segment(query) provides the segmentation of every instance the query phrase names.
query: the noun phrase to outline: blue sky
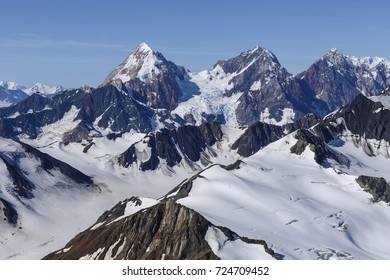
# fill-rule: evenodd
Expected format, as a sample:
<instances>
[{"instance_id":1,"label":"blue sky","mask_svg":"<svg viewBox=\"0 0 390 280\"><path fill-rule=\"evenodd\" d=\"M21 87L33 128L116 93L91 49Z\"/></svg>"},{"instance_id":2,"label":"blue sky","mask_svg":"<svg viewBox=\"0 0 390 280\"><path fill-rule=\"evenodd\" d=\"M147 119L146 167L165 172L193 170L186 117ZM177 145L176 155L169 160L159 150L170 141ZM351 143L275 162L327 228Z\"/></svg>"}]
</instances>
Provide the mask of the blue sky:
<instances>
[{"instance_id":1,"label":"blue sky","mask_svg":"<svg viewBox=\"0 0 390 280\"><path fill-rule=\"evenodd\" d=\"M142 42L146 42L154 49L163 53L166 58L195 72L206 69L211 69L214 63L221 59L227 59L258 45L269 49L276 55L283 66L292 73L296 74L303 70L333 47L337 47L344 54L360 56L378 56L390 59L390 22L387 15L390 10L390 1L384 0L361 1L357 0L297 1L279 0L269 1L242 0L238 1L204 0L189 1L125 0L94 1L90 0L14 0L10 1L0 0L0 80L15 81L28 87L37 81L52 85L60 84L69 87L77 87L83 84L97 86L113 68L123 61L129 52Z\"/></svg>"}]
</instances>

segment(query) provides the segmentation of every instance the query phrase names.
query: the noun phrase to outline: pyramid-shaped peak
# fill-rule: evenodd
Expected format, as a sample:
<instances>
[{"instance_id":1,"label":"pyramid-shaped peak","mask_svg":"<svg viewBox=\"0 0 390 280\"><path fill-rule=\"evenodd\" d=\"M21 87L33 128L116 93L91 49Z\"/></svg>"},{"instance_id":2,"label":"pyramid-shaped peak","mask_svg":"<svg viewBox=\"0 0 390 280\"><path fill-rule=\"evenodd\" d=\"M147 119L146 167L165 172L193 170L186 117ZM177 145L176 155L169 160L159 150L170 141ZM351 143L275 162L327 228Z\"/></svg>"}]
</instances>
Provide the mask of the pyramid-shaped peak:
<instances>
[{"instance_id":1,"label":"pyramid-shaped peak","mask_svg":"<svg viewBox=\"0 0 390 280\"><path fill-rule=\"evenodd\" d=\"M329 50L320 60L326 60L329 66L336 65L343 65L348 62L347 59L347 57L340 52L337 48L333 48Z\"/></svg>"},{"instance_id":2,"label":"pyramid-shaped peak","mask_svg":"<svg viewBox=\"0 0 390 280\"><path fill-rule=\"evenodd\" d=\"M330 57L345 56L338 50L340 49L335 48L331 48L328 53L325 54L326 57Z\"/></svg>"},{"instance_id":3,"label":"pyramid-shaped peak","mask_svg":"<svg viewBox=\"0 0 390 280\"><path fill-rule=\"evenodd\" d=\"M257 55L266 54L271 54L273 57L273 55L270 51L265 48L262 47L258 45L252 49L249 50L242 53L240 54L243 55L248 55L259 54Z\"/></svg>"},{"instance_id":4,"label":"pyramid-shaped peak","mask_svg":"<svg viewBox=\"0 0 390 280\"><path fill-rule=\"evenodd\" d=\"M336 48L331 48L329 52L332 53L336 53L340 51Z\"/></svg>"},{"instance_id":5,"label":"pyramid-shaped peak","mask_svg":"<svg viewBox=\"0 0 390 280\"><path fill-rule=\"evenodd\" d=\"M152 49L147 43L143 42L144 43L139 44L135 50L135 52L151 53L155 52Z\"/></svg>"}]
</instances>

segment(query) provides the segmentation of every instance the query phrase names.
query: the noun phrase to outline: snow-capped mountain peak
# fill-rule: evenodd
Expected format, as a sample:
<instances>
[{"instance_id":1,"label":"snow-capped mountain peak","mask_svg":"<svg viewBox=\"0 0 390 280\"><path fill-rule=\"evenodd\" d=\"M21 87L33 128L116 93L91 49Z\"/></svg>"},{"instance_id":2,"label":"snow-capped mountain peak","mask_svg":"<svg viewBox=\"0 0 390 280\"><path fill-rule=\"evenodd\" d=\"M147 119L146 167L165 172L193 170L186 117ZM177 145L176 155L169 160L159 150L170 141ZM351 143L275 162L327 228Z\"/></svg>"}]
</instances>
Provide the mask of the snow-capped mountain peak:
<instances>
[{"instance_id":1,"label":"snow-capped mountain peak","mask_svg":"<svg viewBox=\"0 0 390 280\"><path fill-rule=\"evenodd\" d=\"M143 42L144 43L140 43L138 47L137 46L136 51L147 53L153 53L153 50L152 49L147 43Z\"/></svg>"},{"instance_id":2,"label":"snow-capped mountain peak","mask_svg":"<svg viewBox=\"0 0 390 280\"><path fill-rule=\"evenodd\" d=\"M24 87L14 82L2 81L0 81L0 87L2 87L6 90L22 90Z\"/></svg>"},{"instance_id":3,"label":"snow-capped mountain peak","mask_svg":"<svg viewBox=\"0 0 390 280\"><path fill-rule=\"evenodd\" d=\"M255 48L247 51L243 52L238 56L228 60L221 60L216 63L214 67L215 68L219 66L223 69L225 73L234 73L238 74L241 73L253 65L260 71L262 71L280 66L280 64L276 57L272 52L267 49L257 46Z\"/></svg>"},{"instance_id":4,"label":"snow-capped mountain peak","mask_svg":"<svg viewBox=\"0 0 390 280\"><path fill-rule=\"evenodd\" d=\"M338 65L344 63L345 63L346 59L346 55L345 57L337 48L333 48L321 58L327 61L329 66Z\"/></svg>"},{"instance_id":5,"label":"snow-capped mountain peak","mask_svg":"<svg viewBox=\"0 0 390 280\"><path fill-rule=\"evenodd\" d=\"M153 51L150 46L145 43L141 43L133 52L131 52L124 62L111 72L104 82L103 84L105 84L112 80L119 79L124 83L136 78L137 78L144 82L149 79L159 74L161 66L160 65L168 62L161 53Z\"/></svg>"},{"instance_id":6,"label":"snow-capped mountain peak","mask_svg":"<svg viewBox=\"0 0 390 280\"><path fill-rule=\"evenodd\" d=\"M37 93L45 95L51 95L56 94L64 90L65 89L61 86L60 85L56 86L48 86L41 83L37 83L31 87L27 88L24 88L23 91L30 95L34 93Z\"/></svg>"},{"instance_id":7,"label":"snow-capped mountain peak","mask_svg":"<svg viewBox=\"0 0 390 280\"><path fill-rule=\"evenodd\" d=\"M107 76L102 85L108 84L118 79L134 92L137 99L142 102L154 108L172 109L176 107L179 99L184 96L179 83L185 81L189 72L183 67L177 65L172 62L167 60L160 52L154 51L145 43L141 43L138 47L133 50L124 61Z\"/></svg>"},{"instance_id":8,"label":"snow-capped mountain peak","mask_svg":"<svg viewBox=\"0 0 390 280\"><path fill-rule=\"evenodd\" d=\"M378 57L362 57L352 56L348 56L349 58L355 66L367 65L368 66L371 68L374 68L380 65L381 64L385 64L388 66L390 66L390 61L384 58Z\"/></svg>"},{"instance_id":9,"label":"snow-capped mountain peak","mask_svg":"<svg viewBox=\"0 0 390 280\"><path fill-rule=\"evenodd\" d=\"M0 81L0 107L7 107L17 103L25 99L30 95L37 93L41 95L51 95L56 94L63 91L65 89L61 86L56 86L52 87L45 85L41 83L37 83L31 87L28 88L24 86L17 84L16 82Z\"/></svg>"},{"instance_id":10,"label":"snow-capped mountain peak","mask_svg":"<svg viewBox=\"0 0 390 280\"><path fill-rule=\"evenodd\" d=\"M34 93L38 93L42 95L50 95L58 93L64 90L64 89L61 85L53 86L49 86L39 82L30 87L27 87L19 84L15 82L4 81L0 81L0 86L4 88L6 90L17 90L22 91L29 95L33 94Z\"/></svg>"}]
</instances>

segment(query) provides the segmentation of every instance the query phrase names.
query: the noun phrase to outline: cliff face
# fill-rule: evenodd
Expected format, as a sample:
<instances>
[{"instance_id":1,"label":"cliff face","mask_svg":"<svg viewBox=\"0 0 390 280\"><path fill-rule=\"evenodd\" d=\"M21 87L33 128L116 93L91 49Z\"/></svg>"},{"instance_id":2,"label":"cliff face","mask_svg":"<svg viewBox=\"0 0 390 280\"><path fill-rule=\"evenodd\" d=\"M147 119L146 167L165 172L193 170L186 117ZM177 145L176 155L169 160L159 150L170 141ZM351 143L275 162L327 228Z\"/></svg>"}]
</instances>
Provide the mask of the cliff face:
<instances>
[{"instance_id":1,"label":"cliff face","mask_svg":"<svg viewBox=\"0 0 390 280\"><path fill-rule=\"evenodd\" d=\"M93 226L76 236L62 249L47 255L44 259L58 260L63 259L94 259L101 260L105 259L154 260L166 259L171 260L212 260L219 259L219 251L224 249L225 245L235 243L239 246L243 244L252 244L248 246L256 246L259 252L263 252L271 258L279 259L281 257L268 247L265 241L252 239L240 236L236 233L225 227L214 225L197 212L180 204L175 201L178 197L171 196L160 201L135 197L124 200L102 215ZM185 196L184 192L180 190L185 186L181 183L176 189Z\"/></svg>"},{"instance_id":2,"label":"cliff face","mask_svg":"<svg viewBox=\"0 0 390 280\"><path fill-rule=\"evenodd\" d=\"M164 129L147 135L140 141L132 145L123 153L118 157L118 162L121 166L128 167L136 163L139 165L139 169L143 171L148 170L154 170L158 168L162 160L166 162L167 166L172 167L180 163L184 159L190 163L193 163L202 160L202 155L212 146L216 143L222 140L223 134L221 129L217 123L212 122L210 123L205 123L199 126L185 126L170 130Z\"/></svg>"},{"instance_id":3,"label":"cliff face","mask_svg":"<svg viewBox=\"0 0 390 280\"><path fill-rule=\"evenodd\" d=\"M92 228L78 235L65 246L70 250L65 249L49 255L44 259L78 259L82 258L99 259L150 259L154 260L163 259L219 259L213 252L204 238L210 224L206 219L194 211L188 208L176 203L172 200L167 200L152 207L128 217L104 226L100 226L95 229Z\"/></svg>"}]
</instances>

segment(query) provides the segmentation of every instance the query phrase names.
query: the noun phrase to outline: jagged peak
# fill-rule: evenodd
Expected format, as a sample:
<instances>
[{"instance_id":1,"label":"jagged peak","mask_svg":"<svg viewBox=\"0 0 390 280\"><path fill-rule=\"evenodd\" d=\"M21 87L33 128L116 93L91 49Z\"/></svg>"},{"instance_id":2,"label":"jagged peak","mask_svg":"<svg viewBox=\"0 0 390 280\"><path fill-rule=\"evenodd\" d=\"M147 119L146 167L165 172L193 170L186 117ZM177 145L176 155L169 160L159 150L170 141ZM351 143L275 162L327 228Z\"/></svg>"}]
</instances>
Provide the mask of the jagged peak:
<instances>
[{"instance_id":1,"label":"jagged peak","mask_svg":"<svg viewBox=\"0 0 390 280\"><path fill-rule=\"evenodd\" d=\"M332 48L318 61L321 61L325 60L328 64L328 66L331 66L338 65L345 62L347 60L347 56L343 55L337 48Z\"/></svg>"},{"instance_id":2,"label":"jagged peak","mask_svg":"<svg viewBox=\"0 0 390 280\"><path fill-rule=\"evenodd\" d=\"M271 58L273 60L277 60L275 55L269 50L258 45L256 45L256 47L250 50L244 52L239 55L242 56L247 56L254 55L259 57L262 56L267 56Z\"/></svg>"},{"instance_id":3,"label":"jagged peak","mask_svg":"<svg viewBox=\"0 0 390 280\"><path fill-rule=\"evenodd\" d=\"M123 63L119 65L116 69L112 71L102 84L106 84L113 80L118 79L122 80L122 82L126 82L134 78L138 78L142 81L145 81L151 77L158 74L160 72L159 65L167 62L163 55L161 53L153 51L149 45L145 43L141 43L130 53Z\"/></svg>"},{"instance_id":4,"label":"jagged peak","mask_svg":"<svg viewBox=\"0 0 390 280\"><path fill-rule=\"evenodd\" d=\"M331 48L325 55L324 57L333 57L344 56L340 51L339 49L335 48Z\"/></svg>"},{"instance_id":5,"label":"jagged peak","mask_svg":"<svg viewBox=\"0 0 390 280\"><path fill-rule=\"evenodd\" d=\"M221 67L225 73L237 73L246 69L255 63L259 65L268 65L274 67L279 67L280 65L279 61L273 53L267 49L257 45L256 47L250 50L241 53L237 56L233 58L226 60L220 60L214 65L214 69L217 67Z\"/></svg>"},{"instance_id":6,"label":"jagged peak","mask_svg":"<svg viewBox=\"0 0 390 280\"><path fill-rule=\"evenodd\" d=\"M385 65L385 67L389 67L390 69L390 60L380 57L365 57L351 56L347 56L355 66L365 66L373 69L379 66L380 65Z\"/></svg>"},{"instance_id":7,"label":"jagged peak","mask_svg":"<svg viewBox=\"0 0 390 280\"><path fill-rule=\"evenodd\" d=\"M143 42L139 44L133 52L133 53L135 52L150 53L154 53L153 49L147 44L147 43Z\"/></svg>"}]
</instances>

